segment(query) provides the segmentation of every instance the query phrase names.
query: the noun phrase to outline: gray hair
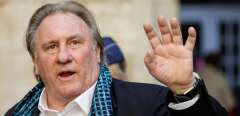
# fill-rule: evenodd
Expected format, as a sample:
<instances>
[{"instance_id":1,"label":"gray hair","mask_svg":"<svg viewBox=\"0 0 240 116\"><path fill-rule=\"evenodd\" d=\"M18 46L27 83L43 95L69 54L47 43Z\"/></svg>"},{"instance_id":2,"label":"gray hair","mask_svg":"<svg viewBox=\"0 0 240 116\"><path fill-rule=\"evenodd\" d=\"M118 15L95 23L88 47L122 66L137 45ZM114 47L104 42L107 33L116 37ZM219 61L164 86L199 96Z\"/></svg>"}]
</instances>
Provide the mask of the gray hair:
<instances>
[{"instance_id":1,"label":"gray hair","mask_svg":"<svg viewBox=\"0 0 240 116\"><path fill-rule=\"evenodd\" d=\"M82 5L76 2L72 1L63 1L65 2L61 2L53 4L48 4L44 5L38 9L37 10L33 15L30 20L26 33L26 43L27 49L32 58L36 57L35 56L35 38L37 29L44 18L55 13L63 13L67 12L72 13L79 17L88 25L90 29L94 39L97 43L97 45L100 49L101 63L103 63L103 48L102 41L97 25L95 20L93 16L89 10Z\"/></svg>"}]
</instances>

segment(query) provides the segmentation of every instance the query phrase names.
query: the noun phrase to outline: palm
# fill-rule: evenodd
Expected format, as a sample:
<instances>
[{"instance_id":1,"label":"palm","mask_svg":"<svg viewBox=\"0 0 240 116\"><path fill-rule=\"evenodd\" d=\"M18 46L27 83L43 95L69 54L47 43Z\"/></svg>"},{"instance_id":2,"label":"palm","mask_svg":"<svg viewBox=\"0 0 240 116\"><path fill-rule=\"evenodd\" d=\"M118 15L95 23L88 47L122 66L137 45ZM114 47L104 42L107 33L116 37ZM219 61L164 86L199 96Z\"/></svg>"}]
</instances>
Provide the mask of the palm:
<instances>
[{"instance_id":1,"label":"palm","mask_svg":"<svg viewBox=\"0 0 240 116\"><path fill-rule=\"evenodd\" d=\"M155 54L154 53L155 58L157 65L152 65L154 66L150 67L156 69L156 71L152 72L152 75L162 82L163 83L169 85L167 84L176 83L183 84L190 83L183 77L189 77L192 73L192 53L182 46L172 45L174 44L168 44L170 45L165 45L161 47L157 48ZM185 73L188 72L190 73Z\"/></svg>"},{"instance_id":2,"label":"palm","mask_svg":"<svg viewBox=\"0 0 240 116\"><path fill-rule=\"evenodd\" d=\"M176 90L188 88L193 85L192 71L193 73L193 66L192 53L196 36L196 34L194 34L195 30L189 30L190 34L186 43L186 45L182 45L182 40L180 32L180 28L178 23L175 19L171 21L171 29L172 33L170 33L170 30L166 25L165 19L159 19L159 23L160 31L162 35L161 38L156 35L151 26L147 25L145 25L145 30L148 36L150 42L153 48L153 52L147 54L145 58L145 63L151 75L153 76L161 82L165 84L174 92L178 91Z\"/></svg>"}]
</instances>

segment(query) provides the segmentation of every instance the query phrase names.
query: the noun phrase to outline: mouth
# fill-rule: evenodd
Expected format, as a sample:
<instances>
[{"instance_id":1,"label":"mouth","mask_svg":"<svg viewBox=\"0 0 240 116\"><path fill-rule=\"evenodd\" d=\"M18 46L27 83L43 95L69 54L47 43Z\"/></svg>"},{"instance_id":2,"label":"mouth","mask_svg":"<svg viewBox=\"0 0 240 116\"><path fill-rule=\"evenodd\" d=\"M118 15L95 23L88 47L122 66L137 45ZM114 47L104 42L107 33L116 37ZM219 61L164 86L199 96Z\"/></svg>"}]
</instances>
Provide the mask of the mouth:
<instances>
[{"instance_id":1,"label":"mouth","mask_svg":"<svg viewBox=\"0 0 240 116\"><path fill-rule=\"evenodd\" d=\"M59 76L61 80L67 80L72 79L74 75L76 72L72 71L60 71L62 72L58 73L58 77Z\"/></svg>"}]
</instances>

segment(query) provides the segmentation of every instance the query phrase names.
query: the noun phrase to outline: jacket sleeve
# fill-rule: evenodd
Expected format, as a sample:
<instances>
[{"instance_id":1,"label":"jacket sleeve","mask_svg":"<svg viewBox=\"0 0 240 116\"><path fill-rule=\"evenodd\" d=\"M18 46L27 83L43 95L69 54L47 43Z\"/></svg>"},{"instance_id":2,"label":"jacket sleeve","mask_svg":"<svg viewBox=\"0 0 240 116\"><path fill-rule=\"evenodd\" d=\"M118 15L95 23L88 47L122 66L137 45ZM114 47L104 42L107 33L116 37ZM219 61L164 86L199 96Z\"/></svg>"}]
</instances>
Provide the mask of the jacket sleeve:
<instances>
[{"instance_id":1,"label":"jacket sleeve","mask_svg":"<svg viewBox=\"0 0 240 116\"><path fill-rule=\"evenodd\" d=\"M202 79L199 84L200 84L200 88L199 92L200 96L197 102L192 106L186 109L182 110L174 110L170 108L168 108L171 116L228 116L227 111L221 106L219 102L209 95L206 88L204 83ZM167 95L168 98L172 97L174 95L170 94ZM167 100L169 104L169 98L168 100ZM170 91L168 92L170 93Z\"/></svg>"}]
</instances>

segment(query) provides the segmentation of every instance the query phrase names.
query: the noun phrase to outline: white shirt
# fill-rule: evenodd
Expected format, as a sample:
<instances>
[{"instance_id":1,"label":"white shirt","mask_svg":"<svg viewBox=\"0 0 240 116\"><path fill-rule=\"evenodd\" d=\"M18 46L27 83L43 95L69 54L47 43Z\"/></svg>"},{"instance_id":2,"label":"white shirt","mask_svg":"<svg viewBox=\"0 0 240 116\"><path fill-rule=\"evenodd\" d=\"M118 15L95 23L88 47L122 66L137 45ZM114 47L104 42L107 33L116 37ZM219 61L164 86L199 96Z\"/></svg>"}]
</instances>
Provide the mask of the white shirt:
<instances>
[{"instance_id":1,"label":"white shirt","mask_svg":"<svg viewBox=\"0 0 240 116\"><path fill-rule=\"evenodd\" d=\"M94 92L96 85L97 82L95 82L92 86L79 96L69 103L67 105L62 112L56 110L50 109L48 108L47 103L45 92L45 88L42 92L39 99L38 109L40 110L40 116L87 116L90 111L90 109Z\"/></svg>"},{"instance_id":2,"label":"white shirt","mask_svg":"<svg viewBox=\"0 0 240 116\"><path fill-rule=\"evenodd\" d=\"M75 99L69 103L67 105L62 112L57 111L52 109L49 109L47 105L45 93L45 88L42 92L39 99L38 109L40 110L40 116L87 116L90 111L92 100L94 92L97 83L96 81L94 85L93 85L87 90L82 94ZM169 103L168 107L175 110L183 110L188 108L192 106L196 103L199 98L199 93L197 96L190 100L185 102L179 103ZM199 78L198 74L194 73L193 72L193 76Z\"/></svg>"}]
</instances>

